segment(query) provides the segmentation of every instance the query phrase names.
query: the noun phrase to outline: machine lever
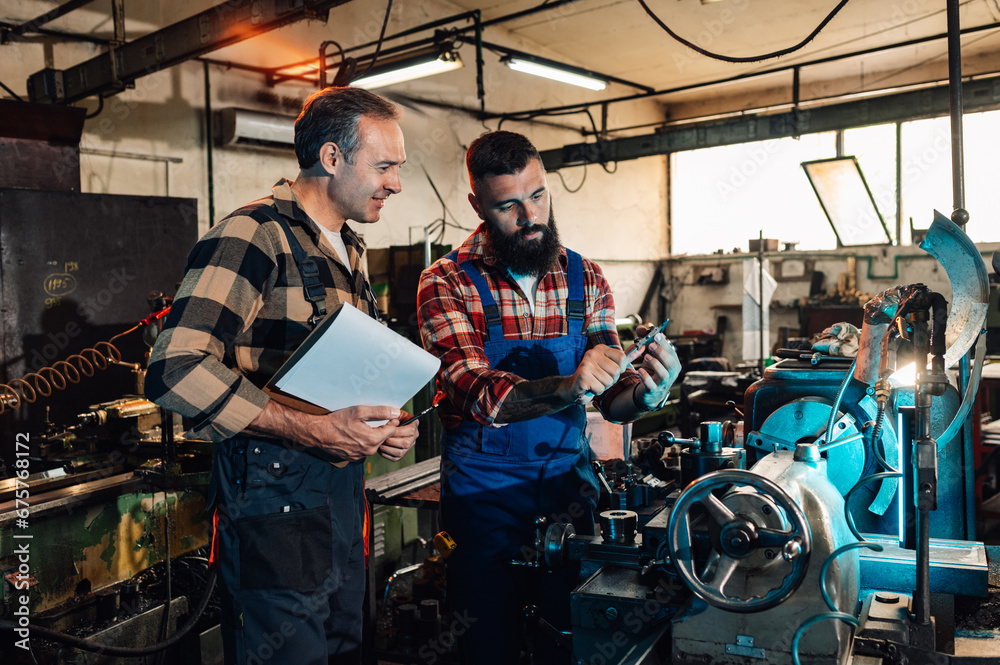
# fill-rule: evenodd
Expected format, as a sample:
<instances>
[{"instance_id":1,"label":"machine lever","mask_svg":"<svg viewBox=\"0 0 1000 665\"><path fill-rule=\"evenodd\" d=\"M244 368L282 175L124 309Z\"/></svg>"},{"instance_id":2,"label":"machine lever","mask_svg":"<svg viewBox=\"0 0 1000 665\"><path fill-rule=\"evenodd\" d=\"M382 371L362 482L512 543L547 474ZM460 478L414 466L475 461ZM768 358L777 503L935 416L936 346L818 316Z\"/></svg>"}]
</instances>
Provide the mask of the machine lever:
<instances>
[{"instance_id":1,"label":"machine lever","mask_svg":"<svg viewBox=\"0 0 1000 665\"><path fill-rule=\"evenodd\" d=\"M560 649L571 650L571 645L572 631L561 631L554 626L539 615L537 606L533 605L527 605L522 612L527 626L535 627L539 629L552 640Z\"/></svg>"}]
</instances>

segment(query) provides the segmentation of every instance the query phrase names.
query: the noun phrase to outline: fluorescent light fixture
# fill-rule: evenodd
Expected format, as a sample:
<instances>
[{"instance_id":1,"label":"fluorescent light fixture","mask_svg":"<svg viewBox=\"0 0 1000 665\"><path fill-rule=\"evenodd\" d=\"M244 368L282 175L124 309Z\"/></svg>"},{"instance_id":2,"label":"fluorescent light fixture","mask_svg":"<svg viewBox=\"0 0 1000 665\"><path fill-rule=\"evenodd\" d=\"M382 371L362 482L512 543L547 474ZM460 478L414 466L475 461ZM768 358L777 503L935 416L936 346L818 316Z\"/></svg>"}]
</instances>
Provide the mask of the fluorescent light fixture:
<instances>
[{"instance_id":1,"label":"fluorescent light fixture","mask_svg":"<svg viewBox=\"0 0 1000 665\"><path fill-rule=\"evenodd\" d=\"M363 77L352 81L350 85L367 89L373 89L462 68L463 64L457 52L453 50L442 50L437 47L431 47L400 57L378 62L374 68ZM359 65L359 69L363 69L363 65Z\"/></svg>"},{"instance_id":2,"label":"fluorescent light fixture","mask_svg":"<svg viewBox=\"0 0 1000 665\"><path fill-rule=\"evenodd\" d=\"M608 86L606 81L584 70L554 63L544 62L537 58L522 56L504 56L500 61L513 70L538 76L597 91L603 90Z\"/></svg>"}]
</instances>

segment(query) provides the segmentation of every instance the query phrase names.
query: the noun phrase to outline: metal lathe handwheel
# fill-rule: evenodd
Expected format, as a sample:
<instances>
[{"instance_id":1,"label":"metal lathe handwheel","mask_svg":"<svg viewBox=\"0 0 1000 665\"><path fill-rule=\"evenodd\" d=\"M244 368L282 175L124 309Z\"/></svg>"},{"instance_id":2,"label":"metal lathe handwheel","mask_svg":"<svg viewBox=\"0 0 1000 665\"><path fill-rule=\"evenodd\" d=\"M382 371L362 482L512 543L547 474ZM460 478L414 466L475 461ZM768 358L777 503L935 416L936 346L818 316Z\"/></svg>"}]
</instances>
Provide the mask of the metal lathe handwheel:
<instances>
[{"instance_id":1,"label":"metal lathe handwheel","mask_svg":"<svg viewBox=\"0 0 1000 665\"><path fill-rule=\"evenodd\" d=\"M724 610L743 613L761 611L777 605L790 596L804 579L811 550L811 539L809 525L803 513L790 496L774 482L757 474L741 470L723 470L707 474L688 486L675 503L668 525L667 544L675 567L692 592L707 603ZM749 561L763 549L771 560L767 567L781 576L779 585L760 593L746 592L749 597L725 595L724 589L742 563ZM699 575L694 558L691 508L697 503L701 503L713 524L708 524L712 537L712 549L707 564ZM763 513L752 510L735 513L712 492L731 485L750 487L758 493ZM763 514L773 513L772 502L783 510L791 525L788 531L768 526ZM745 576L748 584L767 584L769 574Z\"/></svg>"}]
</instances>

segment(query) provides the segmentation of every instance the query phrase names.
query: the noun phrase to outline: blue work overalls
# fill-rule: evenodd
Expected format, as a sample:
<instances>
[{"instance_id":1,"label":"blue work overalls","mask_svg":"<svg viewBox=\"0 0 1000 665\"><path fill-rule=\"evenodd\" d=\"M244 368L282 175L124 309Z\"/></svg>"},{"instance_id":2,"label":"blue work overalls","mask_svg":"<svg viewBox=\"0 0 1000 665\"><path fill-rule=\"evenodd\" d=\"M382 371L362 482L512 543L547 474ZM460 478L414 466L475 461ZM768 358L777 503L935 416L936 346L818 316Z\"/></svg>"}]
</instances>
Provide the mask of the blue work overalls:
<instances>
[{"instance_id":1,"label":"blue work overalls","mask_svg":"<svg viewBox=\"0 0 1000 665\"><path fill-rule=\"evenodd\" d=\"M484 427L470 420L444 432L442 439L442 524L459 545L448 561L448 592L451 608L463 630L458 637L463 663L481 665L517 663L521 639L520 614L525 605L536 604L543 617L561 629L569 627L569 592L576 580L572 571L541 572L512 566L510 560L528 561L534 557L535 516L573 523L578 533L594 533L593 513L599 488L591 465L591 452L584 439L586 421L585 408L575 404L551 415L497 427ZM481 273L469 262L460 263L478 292L486 317L484 350L492 368L513 373L528 380L574 374L588 345L583 333L585 311L582 260L578 253L568 251L567 335L556 339L505 340L498 307ZM538 642L544 654L535 653L535 663L569 662L569 652L554 652L552 644L544 638Z\"/></svg>"}]
</instances>

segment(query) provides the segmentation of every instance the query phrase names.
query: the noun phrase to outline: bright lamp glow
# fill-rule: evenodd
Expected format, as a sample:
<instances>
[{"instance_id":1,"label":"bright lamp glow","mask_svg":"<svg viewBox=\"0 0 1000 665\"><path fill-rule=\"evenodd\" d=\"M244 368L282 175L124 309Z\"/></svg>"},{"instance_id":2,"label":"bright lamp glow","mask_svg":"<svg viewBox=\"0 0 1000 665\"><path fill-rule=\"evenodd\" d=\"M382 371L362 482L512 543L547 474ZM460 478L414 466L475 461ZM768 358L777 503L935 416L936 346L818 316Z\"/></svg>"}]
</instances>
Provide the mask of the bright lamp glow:
<instances>
[{"instance_id":1,"label":"bright lamp glow","mask_svg":"<svg viewBox=\"0 0 1000 665\"><path fill-rule=\"evenodd\" d=\"M916 367L915 363L910 363L898 369L892 374L888 378L891 387L896 388L912 388L916 383Z\"/></svg>"},{"instance_id":2,"label":"bright lamp glow","mask_svg":"<svg viewBox=\"0 0 1000 665\"><path fill-rule=\"evenodd\" d=\"M457 52L450 51L443 53L437 57L410 64L402 63L400 67L377 73L352 81L351 85L367 89L373 89L420 78L461 68L463 64Z\"/></svg>"},{"instance_id":3,"label":"bright lamp glow","mask_svg":"<svg viewBox=\"0 0 1000 665\"><path fill-rule=\"evenodd\" d=\"M513 70L538 76L597 91L604 90L607 86L607 82L595 77L577 73L564 69L513 56L502 58L503 63Z\"/></svg>"}]
</instances>

